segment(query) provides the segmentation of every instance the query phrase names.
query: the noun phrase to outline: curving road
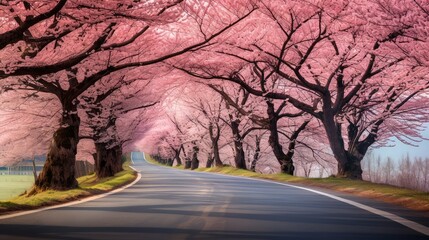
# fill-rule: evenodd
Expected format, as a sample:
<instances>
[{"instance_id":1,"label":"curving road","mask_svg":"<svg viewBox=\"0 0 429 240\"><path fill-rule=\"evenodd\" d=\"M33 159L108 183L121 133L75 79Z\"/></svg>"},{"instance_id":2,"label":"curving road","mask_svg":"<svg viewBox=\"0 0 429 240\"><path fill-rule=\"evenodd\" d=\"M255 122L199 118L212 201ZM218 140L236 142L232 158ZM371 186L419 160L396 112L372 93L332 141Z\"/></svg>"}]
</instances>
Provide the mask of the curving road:
<instances>
[{"instance_id":1,"label":"curving road","mask_svg":"<svg viewBox=\"0 0 429 240\"><path fill-rule=\"evenodd\" d=\"M146 163L142 153L132 153L135 168L141 172L142 178L134 185L120 192L92 201L11 218L0 220L0 239L68 239L72 240L87 239L223 239L300 239L383 240L400 240L429 239L429 237L394 221L329 197L301 189L267 182L210 174L178 170L156 166ZM429 219L421 214L369 200L343 195L342 197L385 211L396 214L389 216L400 222L404 220L398 216L411 220L411 225L424 231L429 224Z\"/></svg>"}]
</instances>

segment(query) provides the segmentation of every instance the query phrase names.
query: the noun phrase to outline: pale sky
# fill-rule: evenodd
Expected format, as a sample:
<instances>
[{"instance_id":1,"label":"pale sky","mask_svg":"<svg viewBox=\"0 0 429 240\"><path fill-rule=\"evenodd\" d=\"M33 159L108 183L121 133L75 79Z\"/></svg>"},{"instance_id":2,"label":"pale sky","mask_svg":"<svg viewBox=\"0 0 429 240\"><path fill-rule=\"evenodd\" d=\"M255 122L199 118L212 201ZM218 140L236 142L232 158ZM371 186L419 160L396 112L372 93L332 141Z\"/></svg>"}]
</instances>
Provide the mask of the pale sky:
<instances>
[{"instance_id":1,"label":"pale sky","mask_svg":"<svg viewBox=\"0 0 429 240\"><path fill-rule=\"evenodd\" d=\"M395 139L396 146L392 147L384 147L371 150L375 157L380 156L383 158L390 157L395 160L399 159L408 154L411 159L418 158L429 158L429 140L422 140L421 142L417 143L418 147L407 145ZM429 138L429 127L422 134L424 138ZM429 122L427 125L429 126Z\"/></svg>"}]
</instances>

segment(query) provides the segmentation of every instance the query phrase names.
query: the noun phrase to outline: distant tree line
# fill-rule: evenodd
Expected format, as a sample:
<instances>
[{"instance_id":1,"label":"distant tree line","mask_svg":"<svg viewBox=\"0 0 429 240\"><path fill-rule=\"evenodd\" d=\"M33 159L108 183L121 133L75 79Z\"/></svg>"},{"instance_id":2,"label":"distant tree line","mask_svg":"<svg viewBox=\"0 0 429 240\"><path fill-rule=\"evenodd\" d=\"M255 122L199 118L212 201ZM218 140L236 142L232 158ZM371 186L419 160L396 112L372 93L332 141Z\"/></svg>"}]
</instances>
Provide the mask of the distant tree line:
<instances>
[{"instance_id":1,"label":"distant tree line","mask_svg":"<svg viewBox=\"0 0 429 240\"><path fill-rule=\"evenodd\" d=\"M364 172L363 177L366 180L377 183L381 183L428 192L429 190L429 158L417 158L411 159L408 155L404 156L397 160L389 157L385 158L381 158L380 156L375 157L373 154L368 154L370 155L363 160L363 168Z\"/></svg>"}]
</instances>

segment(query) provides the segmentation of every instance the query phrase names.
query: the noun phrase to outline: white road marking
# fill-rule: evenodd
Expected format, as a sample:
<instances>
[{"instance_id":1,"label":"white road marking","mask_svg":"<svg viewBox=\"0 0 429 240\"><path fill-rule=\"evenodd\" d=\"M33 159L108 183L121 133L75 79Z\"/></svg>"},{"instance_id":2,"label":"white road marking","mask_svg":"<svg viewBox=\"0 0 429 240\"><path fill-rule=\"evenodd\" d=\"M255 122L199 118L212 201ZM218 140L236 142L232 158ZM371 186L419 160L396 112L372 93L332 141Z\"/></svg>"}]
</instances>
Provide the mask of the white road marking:
<instances>
[{"instance_id":1,"label":"white road marking","mask_svg":"<svg viewBox=\"0 0 429 240\"><path fill-rule=\"evenodd\" d=\"M331 198L336 200L353 206L367 211L398 223L409 228L414 230L427 236L429 236L429 228L423 225L413 221L409 220L388 212L371 207L354 201L323 192L308 188L293 185L284 183L261 179L239 176L227 175L218 173L202 172L195 172L193 173L206 174L212 174L217 176L232 177L257 181L259 181L281 185L299 189L312 192L321 195Z\"/></svg>"},{"instance_id":2,"label":"white road marking","mask_svg":"<svg viewBox=\"0 0 429 240\"><path fill-rule=\"evenodd\" d=\"M308 188L282 183L267 180L245 177L239 176L225 175L216 173L200 172L194 172L201 174L211 174L219 176L228 177L232 177L251 180L256 181L260 181L275 184L286 186L303 190L308 191L331 198L336 200L353 206L383 217L391 220L407 227L425 235L429 236L429 228L423 225L388 212L381 210L347 199L323 192ZM142 178L139 171L137 178L131 183L127 185L109 192L102 194L71 202L53 206L51 206L34 210L22 212L6 215L0 216L0 220L12 218L44 211L64 207L71 206L83 203L105 197L118 192L122 191L138 182ZM138 171L132 167L135 171ZM132 154L131 157L132 160Z\"/></svg>"},{"instance_id":3,"label":"white road marking","mask_svg":"<svg viewBox=\"0 0 429 240\"><path fill-rule=\"evenodd\" d=\"M359 203L354 201L316 190L312 189L288 184L269 181L261 179L256 179L265 182L269 182L281 185L287 186L304 190L308 191L328 197L344 203L348 204L375 214L391 220L407 227L425 235L429 236L429 228L423 225L413 221L406 219L394 214L381 210Z\"/></svg>"}]
</instances>

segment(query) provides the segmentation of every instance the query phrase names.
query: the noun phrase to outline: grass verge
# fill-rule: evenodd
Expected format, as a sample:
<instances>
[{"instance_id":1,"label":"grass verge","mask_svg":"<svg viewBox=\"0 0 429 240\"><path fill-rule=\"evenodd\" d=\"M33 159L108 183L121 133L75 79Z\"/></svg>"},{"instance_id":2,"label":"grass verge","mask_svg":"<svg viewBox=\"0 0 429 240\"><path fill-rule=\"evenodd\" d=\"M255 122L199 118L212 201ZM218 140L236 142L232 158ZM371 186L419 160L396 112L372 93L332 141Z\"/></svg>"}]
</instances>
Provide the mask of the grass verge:
<instances>
[{"instance_id":1,"label":"grass verge","mask_svg":"<svg viewBox=\"0 0 429 240\"><path fill-rule=\"evenodd\" d=\"M196 169L193 171L209 172L229 175L263 179L286 183L296 184L306 186L310 186L328 189L340 192L344 192L363 197L374 199L393 204L402 206L406 208L424 212L429 214L429 193L383 184L377 184L366 181L352 180L348 179L331 177L327 178L306 178L293 176L285 174L262 174L242 169L238 169L228 166L223 167L203 168ZM146 159L150 162L161 165L148 156L146 154ZM183 165L177 168L183 169Z\"/></svg>"},{"instance_id":2,"label":"grass verge","mask_svg":"<svg viewBox=\"0 0 429 240\"><path fill-rule=\"evenodd\" d=\"M127 158L123 166L124 170L116 174L115 176L101 179L97 179L95 174L81 177L77 179L79 184L79 188L63 191L58 191L50 190L38 193L38 194L28 197L24 194L18 197L5 201L0 201L0 214L2 214L13 211L34 209L46 206L56 205L59 204L107 192L125 185L132 182L136 178L137 174L134 170L130 168L130 160L128 155Z\"/></svg>"}]
</instances>

